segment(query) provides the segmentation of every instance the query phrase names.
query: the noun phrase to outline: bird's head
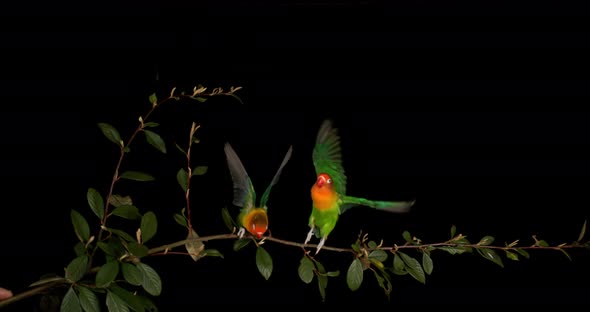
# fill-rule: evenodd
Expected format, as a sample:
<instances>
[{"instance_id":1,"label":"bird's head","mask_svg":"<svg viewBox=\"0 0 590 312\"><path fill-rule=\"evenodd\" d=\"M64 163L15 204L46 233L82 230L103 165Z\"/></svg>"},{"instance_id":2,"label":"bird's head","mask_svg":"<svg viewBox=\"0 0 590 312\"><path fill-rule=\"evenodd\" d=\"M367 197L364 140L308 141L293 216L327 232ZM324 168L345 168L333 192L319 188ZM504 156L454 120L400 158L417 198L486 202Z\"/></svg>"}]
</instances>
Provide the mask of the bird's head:
<instances>
[{"instance_id":1,"label":"bird's head","mask_svg":"<svg viewBox=\"0 0 590 312\"><path fill-rule=\"evenodd\" d=\"M321 188L326 187L332 187L333 185L333 181L331 177L327 174L326 173L322 173L318 175L316 182L317 187Z\"/></svg>"}]
</instances>

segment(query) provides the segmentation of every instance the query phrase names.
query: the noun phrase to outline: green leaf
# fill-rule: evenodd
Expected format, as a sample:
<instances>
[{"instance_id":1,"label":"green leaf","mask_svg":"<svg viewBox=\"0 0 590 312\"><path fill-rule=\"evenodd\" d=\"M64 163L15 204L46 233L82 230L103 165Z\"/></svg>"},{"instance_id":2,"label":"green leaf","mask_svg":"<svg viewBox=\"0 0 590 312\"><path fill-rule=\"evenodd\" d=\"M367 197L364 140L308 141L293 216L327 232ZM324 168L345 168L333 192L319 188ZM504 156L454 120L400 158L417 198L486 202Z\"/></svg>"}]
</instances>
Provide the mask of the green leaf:
<instances>
[{"instance_id":1,"label":"green leaf","mask_svg":"<svg viewBox=\"0 0 590 312\"><path fill-rule=\"evenodd\" d=\"M177 144L175 142L175 145L179 151L185 155L187 155L187 152L181 147Z\"/></svg>"},{"instance_id":2,"label":"green leaf","mask_svg":"<svg viewBox=\"0 0 590 312\"><path fill-rule=\"evenodd\" d=\"M314 265L312 261L306 256L302 256L304 257L300 260L300 264L298 268L298 274L300 278L303 282L308 284L313 280L314 272Z\"/></svg>"},{"instance_id":3,"label":"green leaf","mask_svg":"<svg viewBox=\"0 0 590 312\"><path fill-rule=\"evenodd\" d=\"M51 283L65 280L65 278L60 276L51 276L53 277L42 278L39 280L29 285L29 287L33 287L43 285L49 283Z\"/></svg>"},{"instance_id":4,"label":"green leaf","mask_svg":"<svg viewBox=\"0 0 590 312\"><path fill-rule=\"evenodd\" d=\"M121 270L124 278L129 284L137 286L141 285L143 281L143 277L140 271L135 265L128 263L123 262L122 264L121 262Z\"/></svg>"},{"instance_id":5,"label":"green leaf","mask_svg":"<svg viewBox=\"0 0 590 312\"><path fill-rule=\"evenodd\" d=\"M489 245L494 241L494 237L487 235L489 236L484 236L477 244L477 245L484 246Z\"/></svg>"},{"instance_id":6,"label":"green leaf","mask_svg":"<svg viewBox=\"0 0 590 312\"><path fill-rule=\"evenodd\" d=\"M267 281L270 277L272 273L273 269L273 262L271 257L269 253L264 249L260 246L258 246L256 253L256 264L259 271Z\"/></svg>"},{"instance_id":7,"label":"green leaf","mask_svg":"<svg viewBox=\"0 0 590 312\"><path fill-rule=\"evenodd\" d=\"M127 205L131 205L133 204L132 200L130 196L122 196L117 194L113 194L109 199L109 203L115 207L117 207Z\"/></svg>"},{"instance_id":8,"label":"green leaf","mask_svg":"<svg viewBox=\"0 0 590 312\"><path fill-rule=\"evenodd\" d=\"M105 123L98 123L98 125L105 137L115 144L120 147L123 145L122 142L121 138L118 132L114 127L109 124Z\"/></svg>"},{"instance_id":9,"label":"green leaf","mask_svg":"<svg viewBox=\"0 0 590 312\"><path fill-rule=\"evenodd\" d=\"M135 241L134 241L127 243L127 249L129 252L137 257L141 258L148 255L149 251L147 247L146 246Z\"/></svg>"},{"instance_id":10,"label":"green leaf","mask_svg":"<svg viewBox=\"0 0 590 312\"><path fill-rule=\"evenodd\" d=\"M149 102L154 106L156 106L158 102L158 101L156 93L152 93L148 98Z\"/></svg>"},{"instance_id":11,"label":"green leaf","mask_svg":"<svg viewBox=\"0 0 590 312\"><path fill-rule=\"evenodd\" d=\"M123 205L116 208L112 211L112 214L126 219L134 220L140 218L141 216L137 207L132 205Z\"/></svg>"},{"instance_id":12,"label":"green leaf","mask_svg":"<svg viewBox=\"0 0 590 312\"><path fill-rule=\"evenodd\" d=\"M87 200L89 205L92 210L98 217L98 218L102 220L104 216L104 202L102 197L99 192L95 189L93 188L89 188L87 192Z\"/></svg>"},{"instance_id":13,"label":"green leaf","mask_svg":"<svg viewBox=\"0 0 590 312\"><path fill-rule=\"evenodd\" d=\"M411 235L408 231L404 231L402 234L402 236L407 242L412 243L413 243L413 241L411 237Z\"/></svg>"},{"instance_id":14,"label":"green leaf","mask_svg":"<svg viewBox=\"0 0 590 312\"><path fill-rule=\"evenodd\" d=\"M121 230L117 229L108 228L108 232L109 231L123 239L128 242L131 242L136 240L132 237L132 236L125 232Z\"/></svg>"},{"instance_id":15,"label":"green leaf","mask_svg":"<svg viewBox=\"0 0 590 312\"><path fill-rule=\"evenodd\" d=\"M223 254L216 249L204 249L201 254L204 256L211 256L224 258Z\"/></svg>"},{"instance_id":16,"label":"green leaf","mask_svg":"<svg viewBox=\"0 0 590 312\"><path fill-rule=\"evenodd\" d=\"M106 299L106 304L109 312L129 312L129 308L123 299L122 299L114 293L108 289Z\"/></svg>"},{"instance_id":17,"label":"green leaf","mask_svg":"<svg viewBox=\"0 0 590 312\"><path fill-rule=\"evenodd\" d=\"M183 216L179 214L174 214L174 219L177 223L186 228L188 228L188 226L187 219Z\"/></svg>"},{"instance_id":18,"label":"green leaf","mask_svg":"<svg viewBox=\"0 0 590 312\"><path fill-rule=\"evenodd\" d=\"M452 255L459 254L461 254L467 251L465 248L466 247L457 247L441 246L443 247L438 247L435 249L443 250L447 252Z\"/></svg>"},{"instance_id":19,"label":"green leaf","mask_svg":"<svg viewBox=\"0 0 590 312\"><path fill-rule=\"evenodd\" d=\"M85 312L100 312L100 307L98 299L96 295L89 289L85 287L78 285L76 285L76 289L78 290L79 294L79 301L82 308Z\"/></svg>"},{"instance_id":20,"label":"green leaf","mask_svg":"<svg viewBox=\"0 0 590 312\"><path fill-rule=\"evenodd\" d=\"M382 262L386 261L386 260L388 256L386 252L382 250L372 250L374 251L370 252L368 257L371 258L378 260Z\"/></svg>"},{"instance_id":21,"label":"green leaf","mask_svg":"<svg viewBox=\"0 0 590 312\"><path fill-rule=\"evenodd\" d=\"M222 217L225 224L227 228L231 231L233 231L237 226L235 223L228 210L226 207L223 207L222 210Z\"/></svg>"},{"instance_id":22,"label":"green leaf","mask_svg":"<svg viewBox=\"0 0 590 312\"><path fill-rule=\"evenodd\" d=\"M82 255L77 257L70 262L66 268L65 275L66 278L74 282L79 281L85 274L87 270L88 262L88 255Z\"/></svg>"},{"instance_id":23,"label":"green leaf","mask_svg":"<svg viewBox=\"0 0 590 312\"><path fill-rule=\"evenodd\" d=\"M148 181L152 181L156 179L155 178L149 174L143 172L135 171L125 171L127 172L123 172L120 176L120 178L125 179L131 180L144 182Z\"/></svg>"},{"instance_id":24,"label":"green leaf","mask_svg":"<svg viewBox=\"0 0 590 312\"><path fill-rule=\"evenodd\" d=\"M161 280L159 276L156 271L145 263L140 262L136 264L136 265L140 272L142 276L142 286L146 292L154 296L160 295L162 288Z\"/></svg>"},{"instance_id":25,"label":"green leaf","mask_svg":"<svg viewBox=\"0 0 590 312\"><path fill-rule=\"evenodd\" d=\"M208 168L208 166L196 166L192 171L192 176L198 176L203 175L207 172Z\"/></svg>"},{"instance_id":26,"label":"green leaf","mask_svg":"<svg viewBox=\"0 0 590 312\"><path fill-rule=\"evenodd\" d=\"M202 103L206 101L208 99L204 97L190 97L193 99L197 100L197 101Z\"/></svg>"},{"instance_id":27,"label":"green leaf","mask_svg":"<svg viewBox=\"0 0 590 312\"><path fill-rule=\"evenodd\" d=\"M62 301L60 308L60 312L82 312L82 308L81 308L79 299L73 288L74 287L70 287L66 293Z\"/></svg>"},{"instance_id":28,"label":"green leaf","mask_svg":"<svg viewBox=\"0 0 590 312\"><path fill-rule=\"evenodd\" d=\"M585 234L587 224L587 220L585 220L583 225L581 231L577 240L577 242L581 242L581 241L583 238Z\"/></svg>"},{"instance_id":29,"label":"green leaf","mask_svg":"<svg viewBox=\"0 0 590 312\"><path fill-rule=\"evenodd\" d=\"M499 256L494 250L487 248L478 248L477 251L482 257L491 261L497 264L501 267L505 267L503 265L502 259Z\"/></svg>"},{"instance_id":30,"label":"green leaf","mask_svg":"<svg viewBox=\"0 0 590 312\"><path fill-rule=\"evenodd\" d=\"M151 128L159 126L159 123L155 122L145 122L143 125L144 128Z\"/></svg>"},{"instance_id":31,"label":"green leaf","mask_svg":"<svg viewBox=\"0 0 590 312\"><path fill-rule=\"evenodd\" d=\"M158 312L158 308L155 305L148 297L144 296L136 296L137 298L141 303L145 309L145 311L152 312ZM137 311L140 312L142 311Z\"/></svg>"},{"instance_id":32,"label":"green leaf","mask_svg":"<svg viewBox=\"0 0 590 312\"><path fill-rule=\"evenodd\" d=\"M71 221L73 225L76 234L79 240L84 243L84 242L88 241L90 233L89 226L87 222L83 216L78 212L75 210L71 210Z\"/></svg>"},{"instance_id":33,"label":"green leaf","mask_svg":"<svg viewBox=\"0 0 590 312\"><path fill-rule=\"evenodd\" d=\"M368 246L370 249L373 249L377 247L377 245L375 241L369 241Z\"/></svg>"},{"instance_id":34,"label":"green leaf","mask_svg":"<svg viewBox=\"0 0 590 312\"><path fill-rule=\"evenodd\" d=\"M319 275L317 277L318 282L318 286L320 294L322 298L322 301L325 301L326 297L326 291L328 280L329 279L325 276Z\"/></svg>"},{"instance_id":35,"label":"green leaf","mask_svg":"<svg viewBox=\"0 0 590 312\"><path fill-rule=\"evenodd\" d=\"M426 274L431 275L431 274L433 270L433 262L431 258L427 252L423 252L422 261L422 265Z\"/></svg>"},{"instance_id":36,"label":"green leaf","mask_svg":"<svg viewBox=\"0 0 590 312\"><path fill-rule=\"evenodd\" d=\"M325 275L329 277L336 277L340 275L340 271L338 270L339 271L334 271L326 272L326 274Z\"/></svg>"},{"instance_id":37,"label":"green leaf","mask_svg":"<svg viewBox=\"0 0 590 312\"><path fill-rule=\"evenodd\" d=\"M381 270L379 271L373 270L374 274L377 280L379 285L384 291L389 300L389 298L392 288L392 286L389 275L388 276L387 272ZM378 274L380 272L382 275Z\"/></svg>"},{"instance_id":38,"label":"green leaf","mask_svg":"<svg viewBox=\"0 0 590 312\"><path fill-rule=\"evenodd\" d=\"M118 261L108 261L103 265L102 265L96 275L95 280L96 286L102 288L108 287L110 283L114 281L119 272L119 265Z\"/></svg>"},{"instance_id":39,"label":"green leaf","mask_svg":"<svg viewBox=\"0 0 590 312\"><path fill-rule=\"evenodd\" d=\"M147 142L161 152L165 154L167 153L166 146L164 141L161 137L161 136L154 132L149 130L144 129L144 134L145 132Z\"/></svg>"},{"instance_id":40,"label":"green leaf","mask_svg":"<svg viewBox=\"0 0 590 312\"><path fill-rule=\"evenodd\" d=\"M347 284L350 290L355 291L361 286L363 279L363 271L362 264L360 260L361 259L356 258L352 262L349 267L347 273Z\"/></svg>"},{"instance_id":41,"label":"green leaf","mask_svg":"<svg viewBox=\"0 0 590 312\"><path fill-rule=\"evenodd\" d=\"M245 238L243 239L239 239L235 241L234 240L233 249L235 251L237 251L241 249L250 243L252 241L249 239Z\"/></svg>"},{"instance_id":42,"label":"green leaf","mask_svg":"<svg viewBox=\"0 0 590 312\"><path fill-rule=\"evenodd\" d=\"M450 234L450 238L454 238L456 233L456 226L454 225L451 226Z\"/></svg>"},{"instance_id":43,"label":"green leaf","mask_svg":"<svg viewBox=\"0 0 590 312\"><path fill-rule=\"evenodd\" d=\"M144 312L145 308L143 302L140 300L141 296L135 295L127 290L114 284L108 289L111 291L123 300L126 305L136 312Z\"/></svg>"},{"instance_id":44,"label":"green leaf","mask_svg":"<svg viewBox=\"0 0 590 312\"><path fill-rule=\"evenodd\" d=\"M85 255L86 253L86 248L84 243L80 242L78 242L74 247L74 251L77 257L78 256Z\"/></svg>"},{"instance_id":45,"label":"green leaf","mask_svg":"<svg viewBox=\"0 0 590 312\"><path fill-rule=\"evenodd\" d=\"M568 253L563 249L560 248L559 250L571 261L572 261L572 259Z\"/></svg>"},{"instance_id":46,"label":"green leaf","mask_svg":"<svg viewBox=\"0 0 590 312\"><path fill-rule=\"evenodd\" d=\"M352 249L357 253L360 253L360 247L358 243L358 240L357 242L351 245Z\"/></svg>"},{"instance_id":47,"label":"green leaf","mask_svg":"<svg viewBox=\"0 0 590 312\"><path fill-rule=\"evenodd\" d=\"M98 242L97 244L98 246L105 254L113 256L117 256L115 250L111 244L103 242Z\"/></svg>"},{"instance_id":48,"label":"green leaf","mask_svg":"<svg viewBox=\"0 0 590 312\"><path fill-rule=\"evenodd\" d=\"M150 211L145 214L144 215L141 220L141 227L140 225L141 231L142 241L144 245L147 241L148 241L156 234L157 230L157 219L155 214L151 211Z\"/></svg>"},{"instance_id":49,"label":"green leaf","mask_svg":"<svg viewBox=\"0 0 590 312\"><path fill-rule=\"evenodd\" d=\"M506 255L508 259L512 260L517 261L519 260L518 256L519 255L510 251L506 250Z\"/></svg>"},{"instance_id":50,"label":"green leaf","mask_svg":"<svg viewBox=\"0 0 590 312\"><path fill-rule=\"evenodd\" d=\"M409 273L405 270L406 265L398 254L399 253L395 253L394 256L393 262L393 266L391 269L392 272L397 275L404 275Z\"/></svg>"},{"instance_id":51,"label":"green leaf","mask_svg":"<svg viewBox=\"0 0 590 312\"><path fill-rule=\"evenodd\" d=\"M240 104L244 104L240 97L239 97L236 95L232 93L233 94L229 94L229 96L230 96L237 100Z\"/></svg>"},{"instance_id":52,"label":"green leaf","mask_svg":"<svg viewBox=\"0 0 590 312\"><path fill-rule=\"evenodd\" d=\"M187 236L187 242L185 243L185 247L193 260L196 261L203 257L204 256L200 253L204 250L204 245L202 241L194 240L199 237L197 233L192 229L191 230Z\"/></svg>"},{"instance_id":53,"label":"green leaf","mask_svg":"<svg viewBox=\"0 0 590 312\"><path fill-rule=\"evenodd\" d=\"M183 168L182 168L177 172L177 176L176 176L178 184L179 184L185 193L187 193L186 192L188 188L188 175L187 171Z\"/></svg>"},{"instance_id":54,"label":"green leaf","mask_svg":"<svg viewBox=\"0 0 590 312\"><path fill-rule=\"evenodd\" d=\"M405 265L405 267L408 273L415 279L420 282L424 284L425 282L425 274L420 264L417 260L406 254L398 251L397 254L399 254Z\"/></svg>"},{"instance_id":55,"label":"green leaf","mask_svg":"<svg viewBox=\"0 0 590 312\"><path fill-rule=\"evenodd\" d=\"M528 259L530 258L530 257L529 253L525 250L521 248L517 248L514 250L524 257Z\"/></svg>"}]
</instances>

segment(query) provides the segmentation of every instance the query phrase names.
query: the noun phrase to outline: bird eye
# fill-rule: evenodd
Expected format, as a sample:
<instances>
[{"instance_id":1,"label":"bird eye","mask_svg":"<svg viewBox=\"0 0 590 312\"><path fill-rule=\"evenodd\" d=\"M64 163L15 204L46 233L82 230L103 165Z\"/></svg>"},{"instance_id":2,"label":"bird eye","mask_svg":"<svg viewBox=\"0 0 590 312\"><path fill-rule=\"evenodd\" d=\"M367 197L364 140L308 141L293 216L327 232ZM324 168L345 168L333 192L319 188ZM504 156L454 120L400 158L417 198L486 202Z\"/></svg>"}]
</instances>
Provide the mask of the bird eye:
<instances>
[{"instance_id":1,"label":"bird eye","mask_svg":"<svg viewBox=\"0 0 590 312\"><path fill-rule=\"evenodd\" d=\"M327 183L330 184L332 183L332 179L330 177L328 180L327 178Z\"/></svg>"}]
</instances>

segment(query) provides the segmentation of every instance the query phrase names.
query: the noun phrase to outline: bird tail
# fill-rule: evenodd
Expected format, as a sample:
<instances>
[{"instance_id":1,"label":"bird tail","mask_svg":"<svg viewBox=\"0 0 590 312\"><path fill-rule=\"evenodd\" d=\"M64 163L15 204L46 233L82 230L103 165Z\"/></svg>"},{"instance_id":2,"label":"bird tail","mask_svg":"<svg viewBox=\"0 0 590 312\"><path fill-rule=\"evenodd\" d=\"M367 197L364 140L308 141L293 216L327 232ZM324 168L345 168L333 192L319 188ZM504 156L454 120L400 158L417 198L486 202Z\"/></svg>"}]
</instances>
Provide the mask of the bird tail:
<instances>
[{"instance_id":1,"label":"bird tail","mask_svg":"<svg viewBox=\"0 0 590 312\"><path fill-rule=\"evenodd\" d=\"M346 207L341 211L341 213L350 208L354 206L359 205L370 207L377 209L395 213L401 213L408 212L410 208L415 204L415 200L407 201L380 201L370 200L363 198L354 197L348 196L344 196L343 201L345 205L342 207Z\"/></svg>"}]
</instances>

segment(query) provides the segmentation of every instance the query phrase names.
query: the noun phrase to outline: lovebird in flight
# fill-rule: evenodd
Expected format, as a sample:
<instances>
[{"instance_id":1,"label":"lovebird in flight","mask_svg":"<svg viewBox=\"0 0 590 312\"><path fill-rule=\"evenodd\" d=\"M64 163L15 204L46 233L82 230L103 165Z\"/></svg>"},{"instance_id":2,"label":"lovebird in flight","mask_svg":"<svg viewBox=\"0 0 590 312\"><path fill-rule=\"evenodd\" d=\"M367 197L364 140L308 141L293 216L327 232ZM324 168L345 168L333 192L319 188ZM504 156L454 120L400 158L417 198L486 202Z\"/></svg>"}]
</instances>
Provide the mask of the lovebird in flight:
<instances>
[{"instance_id":1,"label":"lovebird in flight","mask_svg":"<svg viewBox=\"0 0 590 312\"><path fill-rule=\"evenodd\" d=\"M317 178L311 189L311 196L313 204L309 222L310 230L304 244L309 242L313 234L321 239L316 250L316 254L320 251L328 236L334 229L340 215L350 208L359 205L396 213L408 212L414 201L378 201L346 195L346 186L347 178L342 163L340 140L337 129L333 128L332 120L325 120L319 130L312 156Z\"/></svg>"},{"instance_id":2,"label":"lovebird in flight","mask_svg":"<svg viewBox=\"0 0 590 312\"><path fill-rule=\"evenodd\" d=\"M275 175L263 194L260 201L260 205L256 206L256 194L252 182L238 156L229 143L226 143L224 147L225 152L229 169L233 183L233 204L241 208L237 220L239 227L238 236L242 238L246 230L260 240L262 236L267 230L269 224L266 205L272 186L278 182L281 172L291 156L292 152L292 145L289 149Z\"/></svg>"}]
</instances>

